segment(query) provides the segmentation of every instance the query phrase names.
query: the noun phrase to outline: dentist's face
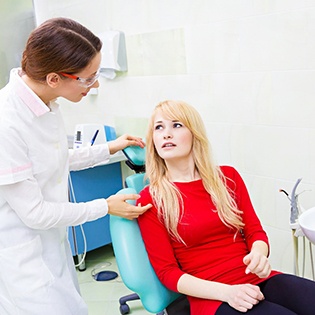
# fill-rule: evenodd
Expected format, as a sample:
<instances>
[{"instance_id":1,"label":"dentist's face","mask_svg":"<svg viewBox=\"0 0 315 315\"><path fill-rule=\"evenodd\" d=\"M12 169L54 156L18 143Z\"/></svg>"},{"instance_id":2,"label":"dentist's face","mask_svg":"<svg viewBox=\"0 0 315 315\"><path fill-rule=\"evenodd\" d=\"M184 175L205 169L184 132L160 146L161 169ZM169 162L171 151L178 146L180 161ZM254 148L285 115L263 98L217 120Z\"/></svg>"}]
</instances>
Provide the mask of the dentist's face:
<instances>
[{"instance_id":1,"label":"dentist's face","mask_svg":"<svg viewBox=\"0 0 315 315\"><path fill-rule=\"evenodd\" d=\"M98 74L101 60L101 53L98 53L92 60L90 64L80 72L72 75L73 78L66 77L66 75L62 75L66 78L62 82L62 91L61 96L73 102L77 102L87 95L91 88L99 88L98 78ZM84 80L84 83L80 82Z\"/></svg>"},{"instance_id":2,"label":"dentist's face","mask_svg":"<svg viewBox=\"0 0 315 315\"><path fill-rule=\"evenodd\" d=\"M153 140L156 150L160 157L166 161L181 161L187 159L191 156L192 144L193 137L190 131L182 122L175 120L170 120L166 118L159 112L156 113L154 121Z\"/></svg>"}]
</instances>

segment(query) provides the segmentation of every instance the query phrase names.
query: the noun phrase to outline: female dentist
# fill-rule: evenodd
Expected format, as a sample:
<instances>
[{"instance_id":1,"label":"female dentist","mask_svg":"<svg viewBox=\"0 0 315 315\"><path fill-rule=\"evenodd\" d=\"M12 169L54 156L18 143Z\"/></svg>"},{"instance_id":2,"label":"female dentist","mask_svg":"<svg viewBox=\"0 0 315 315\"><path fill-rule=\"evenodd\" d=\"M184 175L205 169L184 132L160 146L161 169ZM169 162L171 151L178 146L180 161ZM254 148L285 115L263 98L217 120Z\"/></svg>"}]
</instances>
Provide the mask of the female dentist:
<instances>
[{"instance_id":1,"label":"female dentist","mask_svg":"<svg viewBox=\"0 0 315 315\"><path fill-rule=\"evenodd\" d=\"M83 26L73 20L62 18L55 18L45 22L30 34L22 59L22 68L11 70L9 83L0 92L0 296L0 314L5 315L88 315L87 307L80 295L78 283L66 232L66 226L77 225L111 214L133 219L145 212L151 205L136 207L125 203L126 199L137 199L139 195L117 195L84 203L68 203L68 193L67 180L69 170L76 170L90 167L109 160L110 155L130 145L144 145L139 138L125 135L107 144L80 149L69 152L65 130L56 99L62 97L74 102L78 102L89 93L90 88L99 86L98 79L102 45L101 40Z\"/></svg>"}]
</instances>

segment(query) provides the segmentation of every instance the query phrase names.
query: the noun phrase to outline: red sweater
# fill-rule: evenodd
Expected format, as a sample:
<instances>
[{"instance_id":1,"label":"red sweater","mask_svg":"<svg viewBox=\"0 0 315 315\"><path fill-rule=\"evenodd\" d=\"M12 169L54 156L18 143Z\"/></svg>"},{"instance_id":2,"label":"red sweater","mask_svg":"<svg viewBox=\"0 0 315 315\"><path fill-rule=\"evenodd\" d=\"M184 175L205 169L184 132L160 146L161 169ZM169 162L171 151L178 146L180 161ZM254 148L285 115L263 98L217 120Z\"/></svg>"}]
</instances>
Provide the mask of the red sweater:
<instances>
[{"instance_id":1,"label":"red sweater","mask_svg":"<svg viewBox=\"0 0 315 315\"><path fill-rule=\"evenodd\" d=\"M244 182L238 172L232 167L222 165L221 169L227 180L227 185L233 192L238 208L243 211L242 217L245 224L244 230L244 237L239 233L235 237L235 231L225 226L219 218L211 198L204 188L202 180L174 184L181 190L184 203L184 214L178 226L179 233L186 245L171 238L163 225L157 217L157 209L153 207L138 218L139 224L146 248L152 265L162 283L171 290L176 291L179 278L185 273L190 274L199 278L229 284L240 284L247 283L256 284L264 280L253 274L245 274L246 267L243 262L243 258L249 253L254 241L261 240L268 244L268 239L254 210ZM191 315L213 315L222 302L218 301L188 297L190 301ZM142 204L153 203L147 186L141 193L141 198L137 201ZM273 271L271 277L279 272Z\"/></svg>"}]
</instances>

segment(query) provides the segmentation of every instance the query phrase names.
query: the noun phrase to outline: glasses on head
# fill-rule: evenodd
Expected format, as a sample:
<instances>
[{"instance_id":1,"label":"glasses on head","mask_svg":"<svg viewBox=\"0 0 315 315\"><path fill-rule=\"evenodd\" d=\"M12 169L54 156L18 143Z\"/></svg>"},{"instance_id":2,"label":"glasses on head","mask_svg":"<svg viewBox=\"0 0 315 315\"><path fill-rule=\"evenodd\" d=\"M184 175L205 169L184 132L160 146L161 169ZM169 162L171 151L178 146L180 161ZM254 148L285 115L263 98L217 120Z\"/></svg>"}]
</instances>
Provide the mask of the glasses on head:
<instances>
[{"instance_id":1,"label":"glasses on head","mask_svg":"<svg viewBox=\"0 0 315 315\"><path fill-rule=\"evenodd\" d=\"M98 80L100 73L100 68L96 73L96 74L88 78L81 78L77 76L70 74L62 72L60 74L65 77L72 79L77 80L81 86L87 88L93 86L96 81Z\"/></svg>"}]
</instances>

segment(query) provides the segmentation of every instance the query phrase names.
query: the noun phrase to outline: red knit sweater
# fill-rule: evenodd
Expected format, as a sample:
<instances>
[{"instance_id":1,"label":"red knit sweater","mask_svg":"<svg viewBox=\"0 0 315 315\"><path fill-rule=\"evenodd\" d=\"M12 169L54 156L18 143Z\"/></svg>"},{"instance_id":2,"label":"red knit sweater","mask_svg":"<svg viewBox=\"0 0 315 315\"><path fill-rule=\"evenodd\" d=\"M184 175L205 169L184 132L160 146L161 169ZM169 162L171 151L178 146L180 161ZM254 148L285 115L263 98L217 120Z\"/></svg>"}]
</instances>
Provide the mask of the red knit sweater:
<instances>
[{"instance_id":1,"label":"red knit sweater","mask_svg":"<svg viewBox=\"0 0 315 315\"><path fill-rule=\"evenodd\" d=\"M214 205L209 195L204 188L202 180L180 183L175 183L182 193L184 204L184 213L178 227L179 233L186 245L171 238L163 225L157 217L157 209L153 207L138 218L140 228L151 263L161 282L171 290L176 291L179 278L185 273L190 274L199 278L229 284L238 284L247 283L256 284L264 280L253 274L245 274L246 267L243 262L243 258L249 253L254 241L261 240L268 244L268 239L254 210L244 182L238 172L232 167L222 165L221 169L227 180L227 185L234 193L234 197L239 209L243 211L244 237L239 233L235 236L235 232L223 224L219 218ZM217 301L188 297L190 302L191 315L210 315L215 313L221 302ZM147 186L141 193L141 198L137 201L142 204L153 203ZM271 277L279 272L273 271Z\"/></svg>"}]
</instances>

